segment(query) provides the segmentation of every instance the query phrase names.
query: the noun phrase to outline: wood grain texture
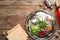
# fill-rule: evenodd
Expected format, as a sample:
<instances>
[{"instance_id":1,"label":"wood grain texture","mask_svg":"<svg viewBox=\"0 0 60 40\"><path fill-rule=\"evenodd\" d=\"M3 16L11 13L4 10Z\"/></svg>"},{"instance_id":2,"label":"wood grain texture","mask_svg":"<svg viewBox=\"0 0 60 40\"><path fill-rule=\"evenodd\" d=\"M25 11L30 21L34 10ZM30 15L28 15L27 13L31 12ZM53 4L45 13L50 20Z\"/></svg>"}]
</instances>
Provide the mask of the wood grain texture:
<instances>
[{"instance_id":1,"label":"wood grain texture","mask_svg":"<svg viewBox=\"0 0 60 40\"><path fill-rule=\"evenodd\" d=\"M34 1L30 0L0 0L0 5L40 5L42 2L43 3L44 0L32 0ZM41 3L40 3L40 2L41 2Z\"/></svg>"},{"instance_id":2,"label":"wood grain texture","mask_svg":"<svg viewBox=\"0 0 60 40\"><path fill-rule=\"evenodd\" d=\"M47 8L45 9L46 6L45 5L43 1L45 0L32 0L34 1L30 0L0 0L0 35L3 31L4 32L11 29L17 25L18 24L20 24L25 31L25 21L27 17L31 12L35 10L44 9L52 13L52 14L56 13L53 11L56 9L49 10L51 9ZM33 40L29 37L27 37L28 39L26 40ZM4 39L1 37L0 36L1 40L6 40Z\"/></svg>"}]
</instances>

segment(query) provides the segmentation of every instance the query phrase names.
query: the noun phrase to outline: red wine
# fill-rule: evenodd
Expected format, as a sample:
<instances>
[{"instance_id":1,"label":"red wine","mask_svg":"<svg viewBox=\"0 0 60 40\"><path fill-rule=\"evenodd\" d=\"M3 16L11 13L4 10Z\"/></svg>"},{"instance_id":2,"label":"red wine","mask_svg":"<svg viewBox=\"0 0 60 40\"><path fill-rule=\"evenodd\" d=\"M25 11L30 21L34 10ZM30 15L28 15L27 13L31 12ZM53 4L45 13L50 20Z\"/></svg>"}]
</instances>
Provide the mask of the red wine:
<instances>
[{"instance_id":1,"label":"red wine","mask_svg":"<svg viewBox=\"0 0 60 40\"><path fill-rule=\"evenodd\" d=\"M56 8L56 12L55 10L57 18L58 26L60 26L60 7Z\"/></svg>"}]
</instances>

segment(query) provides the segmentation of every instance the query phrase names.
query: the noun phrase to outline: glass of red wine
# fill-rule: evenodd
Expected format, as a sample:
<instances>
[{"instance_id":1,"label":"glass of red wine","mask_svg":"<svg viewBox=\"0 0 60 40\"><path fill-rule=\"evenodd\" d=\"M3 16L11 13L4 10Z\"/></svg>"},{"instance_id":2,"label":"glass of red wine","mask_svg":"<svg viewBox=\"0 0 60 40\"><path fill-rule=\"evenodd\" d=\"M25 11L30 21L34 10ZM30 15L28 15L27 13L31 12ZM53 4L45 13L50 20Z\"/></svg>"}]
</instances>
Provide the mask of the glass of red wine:
<instances>
[{"instance_id":1,"label":"glass of red wine","mask_svg":"<svg viewBox=\"0 0 60 40\"><path fill-rule=\"evenodd\" d=\"M56 14L58 25L59 27L60 25L60 7L56 8L55 12ZM60 30L60 27L59 28Z\"/></svg>"}]
</instances>

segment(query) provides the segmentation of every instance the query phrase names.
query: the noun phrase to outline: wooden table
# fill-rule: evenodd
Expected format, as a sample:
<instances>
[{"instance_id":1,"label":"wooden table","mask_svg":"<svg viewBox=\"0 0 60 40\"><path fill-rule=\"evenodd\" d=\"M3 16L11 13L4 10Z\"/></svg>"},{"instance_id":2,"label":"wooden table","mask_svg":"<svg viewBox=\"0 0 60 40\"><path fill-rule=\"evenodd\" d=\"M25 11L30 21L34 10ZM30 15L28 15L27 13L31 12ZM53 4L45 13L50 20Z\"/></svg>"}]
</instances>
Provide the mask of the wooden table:
<instances>
[{"instance_id":1,"label":"wooden table","mask_svg":"<svg viewBox=\"0 0 60 40\"><path fill-rule=\"evenodd\" d=\"M20 24L25 31L25 22L26 18L32 11L42 9L49 11L54 15L56 14L54 14L55 12L55 7L54 5L53 9L50 9L45 6L44 1L45 0L0 0L0 35L4 32L10 30L18 24ZM32 39L28 37L28 40L30 40ZM3 37L0 37L1 40L3 40L5 40L1 38Z\"/></svg>"}]
</instances>

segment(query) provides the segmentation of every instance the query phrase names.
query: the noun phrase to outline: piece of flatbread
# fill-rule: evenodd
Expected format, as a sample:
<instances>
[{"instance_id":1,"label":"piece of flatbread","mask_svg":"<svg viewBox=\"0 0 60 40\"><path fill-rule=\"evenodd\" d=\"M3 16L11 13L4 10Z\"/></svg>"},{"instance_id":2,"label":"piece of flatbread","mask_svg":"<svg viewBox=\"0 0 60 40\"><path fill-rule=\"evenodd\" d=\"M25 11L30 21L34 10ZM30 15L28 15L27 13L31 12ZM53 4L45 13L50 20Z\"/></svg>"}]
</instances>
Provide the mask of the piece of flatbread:
<instances>
[{"instance_id":1,"label":"piece of flatbread","mask_svg":"<svg viewBox=\"0 0 60 40\"><path fill-rule=\"evenodd\" d=\"M27 35L25 31L26 30L23 30L22 26L19 24L18 23L15 27L8 31L7 30L8 36L6 37L10 40L27 40Z\"/></svg>"}]
</instances>

